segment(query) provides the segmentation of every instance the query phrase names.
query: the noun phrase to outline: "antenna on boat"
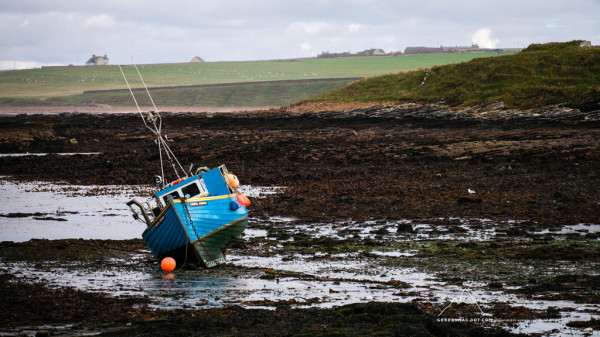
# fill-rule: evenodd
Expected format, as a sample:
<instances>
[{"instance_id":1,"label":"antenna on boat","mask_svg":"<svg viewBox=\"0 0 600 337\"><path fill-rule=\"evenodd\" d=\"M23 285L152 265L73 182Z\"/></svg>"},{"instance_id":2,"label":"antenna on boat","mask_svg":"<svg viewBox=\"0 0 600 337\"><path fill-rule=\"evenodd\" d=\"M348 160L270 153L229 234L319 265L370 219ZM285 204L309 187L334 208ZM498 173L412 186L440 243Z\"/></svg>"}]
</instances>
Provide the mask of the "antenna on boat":
<instances>
[{"instance_id":1,"label":"antenna on boat","mask_svg":"<svg viewBox=\"0 0 600 337\"><path fill-rule=\"evenodd\" d=\"M164 171L162 151L164 149L167 156L178 179L180 179L179 170L182 172L184 177L188 176L186 170L171 150L166 141L166 136L162 134L162 118L157 108L142 76L136 64L134 67L154 108L154 111L150 111L142 112L137 100L120 64L118 66L131 94L138 111L145 125L157 138L157 142L159 149L159 153L161 169L161 177L164 177ZM178 167L174 164L177 163Z\"/></svg>"}]
</instances>

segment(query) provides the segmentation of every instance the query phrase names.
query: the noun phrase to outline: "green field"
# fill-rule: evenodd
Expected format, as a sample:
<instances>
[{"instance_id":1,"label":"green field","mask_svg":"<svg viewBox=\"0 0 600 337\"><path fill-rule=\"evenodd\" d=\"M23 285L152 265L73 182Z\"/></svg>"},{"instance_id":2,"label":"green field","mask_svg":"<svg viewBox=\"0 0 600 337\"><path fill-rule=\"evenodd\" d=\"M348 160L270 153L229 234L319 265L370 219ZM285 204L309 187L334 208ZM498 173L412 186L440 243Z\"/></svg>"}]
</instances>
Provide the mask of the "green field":
<instances>
[{"instance_id":1,"label":"green field","mask_svg":"<svg viewBox=\"0 0 600 337\"><path fill-rule=\"evenodd\" d=\"M137 66L148 87L162 87L245 82L357 77L367 77L390 73L394 73L452 63L460 63L476 58L497 56L497 53L467 53L461 54L411 55L407 56L285 60L275 61L187 63L144 65ZM120 99L113 95L97 94L93 97L83 91L127 88L118 66L105 66L103 67L61 67L0 72L0 105L78 104L91 103L116 104L132 104L126 99ZM231 99L236 93L222 94L226 87L218 89L197 88L193 89L173 89L167 93L173 97L164 97L169 103L157 99L157 104L182 105L194 105L198 104L223 106L233 104ZM281 84L274 87L263 86L254 90L256 95L263 91L263 98L245 97L250 102L238 105L264 104L269 102L268 89L283 92L277 102L288 104L345 84L338 81L330 86L322 84L317 85L304 83ZM143 87L133 66L124 66L123 69L132 86L138 88ZM251 88L247 87L242 89L238 88L233 91L241 93ZM241 95L235 102L244 101ZM245 94L253 94L251 90Z\"/></svg>"},{"instance_id":2,"label":"green field","mask_svg":"<svg viewBox=\"0 0 600 337\"><path fill-rule=\"evenodd\" d=\"M240 106L254 106L258 107L271 106L283 106L292 104L304 99L341 87L349 83L349 80L333 80L329 81L291 82L278 83L270 82L242 84L236 83L220 86L192 87L178 87L170 89L152 89L151 93L154 101L159 107L174 106L212 106L217 107ZM130 91L109 91L97 92L45 98L46 97L0 97L0 106L78 106L98 104L106 104L116 106L134 106ZM143 106L152 106L145 90L135 90L134 94L139 104Z\"/></svg>"}]
</instances>

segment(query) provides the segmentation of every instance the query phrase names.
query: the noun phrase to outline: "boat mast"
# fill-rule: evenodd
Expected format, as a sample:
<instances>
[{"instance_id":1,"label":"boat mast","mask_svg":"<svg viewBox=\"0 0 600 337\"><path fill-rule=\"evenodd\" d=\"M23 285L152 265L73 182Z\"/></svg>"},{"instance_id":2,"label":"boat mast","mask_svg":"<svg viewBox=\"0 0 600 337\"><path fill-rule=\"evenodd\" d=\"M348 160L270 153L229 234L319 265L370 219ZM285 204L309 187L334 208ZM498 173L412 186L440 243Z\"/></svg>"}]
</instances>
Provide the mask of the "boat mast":
<instances>
[{"instance_id":1,"label":"boat mast","mask_svg":"<svg viewBox=\"0 0 600 337\"><path fill-rule=\"evenodd\" d=\"M166 141L166 135L162 135L162 118L157 108L138 68L136 64L134 66L140 79L153 106L154 111L150 111L142 112L137 100L120 64L119 68L141 117L145 125L157 138L156 142L158 143L161 169L161 176L163 180L160 184L164 185L164 171L162 151L164 150L178 180L182 177L178 174L181 170L183 177L187 177L187 173L180 161L179 161L170 148Z\"/></svg>"}]
</instances>

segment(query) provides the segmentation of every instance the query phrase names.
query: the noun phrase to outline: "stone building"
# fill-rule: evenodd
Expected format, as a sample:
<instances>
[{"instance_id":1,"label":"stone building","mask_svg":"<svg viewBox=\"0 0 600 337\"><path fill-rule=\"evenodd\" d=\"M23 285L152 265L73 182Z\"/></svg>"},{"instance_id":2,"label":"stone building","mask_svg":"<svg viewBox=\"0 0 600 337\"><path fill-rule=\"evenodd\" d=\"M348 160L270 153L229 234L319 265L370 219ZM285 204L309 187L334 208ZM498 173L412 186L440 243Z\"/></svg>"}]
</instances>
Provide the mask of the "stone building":
<instances>
[{"instance_id":1,"label":"stone building","mask_svg":"<svg viewBox=\"0 0 600 337\"><path fill-rule=\"evenodd\" d=\"M109 64L109 60L107 56L106 55L102 56L97 56L94 54L86 63L87 66L92 66L107 65Z\"/></svg>"}]
</instances>

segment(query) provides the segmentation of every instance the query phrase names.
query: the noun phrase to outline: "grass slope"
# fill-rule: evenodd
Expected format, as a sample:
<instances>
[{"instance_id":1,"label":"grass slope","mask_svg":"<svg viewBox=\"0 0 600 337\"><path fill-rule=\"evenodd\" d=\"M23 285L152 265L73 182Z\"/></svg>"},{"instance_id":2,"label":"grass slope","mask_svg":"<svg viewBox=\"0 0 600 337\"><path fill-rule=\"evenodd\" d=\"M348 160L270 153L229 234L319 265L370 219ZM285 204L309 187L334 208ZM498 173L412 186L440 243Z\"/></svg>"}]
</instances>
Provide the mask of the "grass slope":
<instances>
[{"instance_id":1,"label":"grass slope","mask_svg":"<svg viewBox=\"0 0 600 337\"><path fill-rule=\"evenodd\" d=\"M309 99L304 102L361 102L422 101L437 102L442 101L455 106L463 105L486 104L502 100L509 107L527 108L538 106L560 104L587 109L597 109L600 104L600 48L580 49L578 40L565 43L535 44L516 54L489 58L480 58L465 62L434 67L429 70L428 75L422 70L378 76L360 81L339 89Z\"/></svg>"}]
</instances>

